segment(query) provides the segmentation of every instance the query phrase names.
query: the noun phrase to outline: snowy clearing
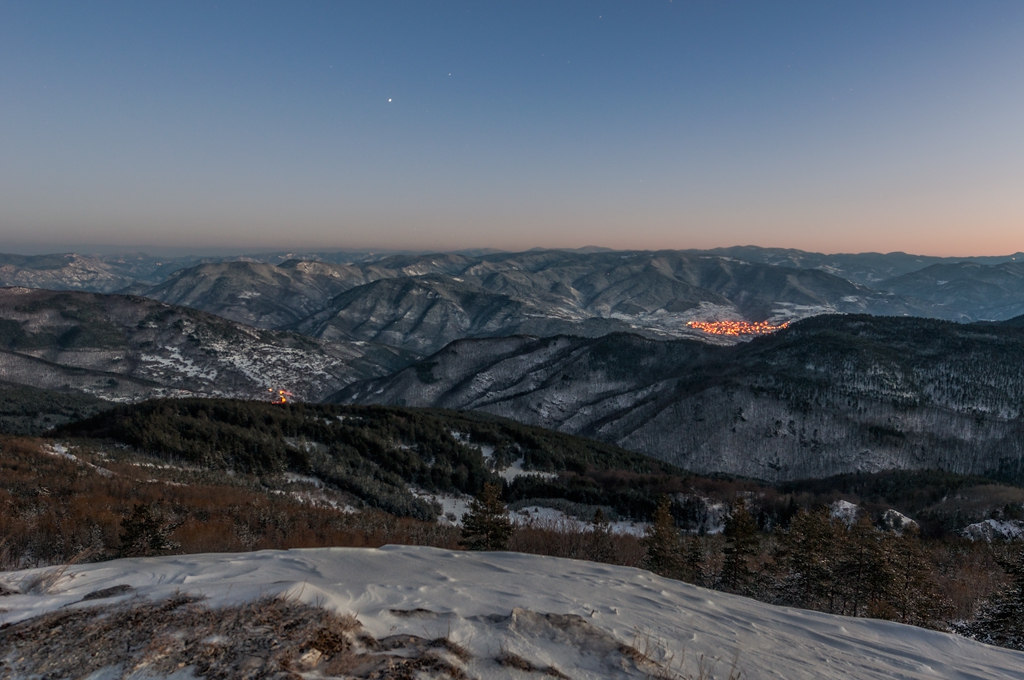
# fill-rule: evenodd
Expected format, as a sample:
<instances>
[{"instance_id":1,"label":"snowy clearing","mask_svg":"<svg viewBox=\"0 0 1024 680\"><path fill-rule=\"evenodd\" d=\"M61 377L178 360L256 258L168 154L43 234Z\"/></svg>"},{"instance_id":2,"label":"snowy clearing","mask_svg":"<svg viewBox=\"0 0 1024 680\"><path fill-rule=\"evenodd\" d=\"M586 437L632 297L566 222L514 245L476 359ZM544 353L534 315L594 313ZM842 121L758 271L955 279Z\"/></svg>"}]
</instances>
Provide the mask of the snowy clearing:
<instances>
[{"instance_id":1,"label":"snowy clearing","mask_svg":"<svg viewBox=\"0 0 1024 680\"><path fill-rule=\"evenodd\" d=\"M657 662L686 654L691 674L700 655L717 661L716 678L727 675L734 655L745 678L1020 678L1024 653L992 647L952 635L882 621L846 618L770 605L669 580L638 569L513 553L476 553L389 545L380 549L338 548L132 559L69 567L56 582L33 593L3 596L1 622L10 624L62 608L101 605L142 597L157 600L186 594L206 596L205 606L220 607L256 601L268 595L285 595L293 601L320 605L341 615L355 615L365 632L378 639L404 634L425 638L446 638L468 651L463 670L471 677L523 678L540 676L499 662L502 654L512 654L539 668L553 666L571 678L643 678L652 671L622 652L626 645L645 652ZM46 570L0 573L0 582L16 592ZM101 589L111 589L111 597L97 597ZM306 677L325 677L316 670Z\"/></svg>"},{"instance_id":2,"label":"snowy clearing","mask_svg":"<svg viewBox=\"0 0 1024 680\"><path fill-rule=\"evenodd\" d=\"M593 522L581 520L555 508L534 505L520 508L509 513L511 521L518 526L530 526L562 532L579 532L592 531L596 528ZM612 534L623 535L632 535L639 538L644 536L649 524L644 522L625 521L609 522L608 529Z\"/></svg>"}]
</instances>

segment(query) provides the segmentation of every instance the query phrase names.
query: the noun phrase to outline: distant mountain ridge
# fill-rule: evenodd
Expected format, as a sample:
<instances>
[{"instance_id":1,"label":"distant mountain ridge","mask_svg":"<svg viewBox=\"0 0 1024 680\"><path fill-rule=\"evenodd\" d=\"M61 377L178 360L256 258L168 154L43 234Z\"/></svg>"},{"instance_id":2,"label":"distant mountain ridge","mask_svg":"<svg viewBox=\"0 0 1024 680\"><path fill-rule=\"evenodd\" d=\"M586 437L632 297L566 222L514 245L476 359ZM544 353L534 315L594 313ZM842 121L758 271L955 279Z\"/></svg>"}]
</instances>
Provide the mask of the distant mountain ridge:
<instances>
[{"instance_id":1,"label":"distant mountain ridge","mask_svg":"<svg viewBox=\"0 0 1024 680\"><path fill-rule=\"evenodd\" d=\"M974 309L973 318L980 320L1003 320L1024 314L1024 259L1018 261L987 265L969 262L933 264L921 270L879 283L878 288L900 295L926 301L951 309L958 306L969 306Z\"/></svg>"},{"instance_id":2,"label":"distant mountain ridge","mask_svg":"<svg viewBox=\"0 0 1024 680\"><path fill-rule=\"evenodd\" d=\"M751 246L738 246L698 251L684 251L726 256L757 263L806 269L819 269L854 282L872 287L881 282L921 270L932 265L966 263L988 266L1017 261L1024 262L1024 251L1004 256L948 257L914 255L902 252L878 253L874 252L826 254L783 248L767 248Z\"/></svg>"},{"instance_id":3,"label":"distant mountain ridge","mask_svg":"<svg viewBox=\"0 0 1024 680\"><path fill-rule=\"evenodd\" d=\"M194 308L264 329L289 329L313 335L385 343L404 349L432 353L454 338L525 334L550 335L570 333L594 336L625 330L655 338L691 337L722 342L688 328L689 321L748 320L790 321L822 313L860 313L920 316L965 321L1008 318L1024 311L1024 291L1018 275L1024 259L1021 255L975 258L935 258L898 253L824 254L788 249L738 247L699 251L615 251L607 249L535 250L519 253L489 251L377 254L371 252L273 253L227 258L154 258L139 254L114 256L49 255L43 256L0 256L0 283L43 288L132 293Z\"/></svg>"},{"instance_id":4,"label":"distant mountain ridge","mask_svg":"<svg viewBox=\"0 0 1024 680\"><path fill-rule=\"evenodd\" d=\"M732 258L676 252L595 252L533 251L519 254L395 256L357 265L287 263L275 268L257 263L206 264L185 270L145 294L157 299L187 305L266 328L286 328L317 337L378 342L417 352L435 352L452 340L467 337L498 337L524 333L545 336L570 333L594 337L613 332L635 332L654 338L692 337L710 339L687 325L692 321L771 319L779 323L817 314L839 312L896 315L929 315L933 305L873 290L821 271L754 264Z\"/></svg>"}]
</instances>

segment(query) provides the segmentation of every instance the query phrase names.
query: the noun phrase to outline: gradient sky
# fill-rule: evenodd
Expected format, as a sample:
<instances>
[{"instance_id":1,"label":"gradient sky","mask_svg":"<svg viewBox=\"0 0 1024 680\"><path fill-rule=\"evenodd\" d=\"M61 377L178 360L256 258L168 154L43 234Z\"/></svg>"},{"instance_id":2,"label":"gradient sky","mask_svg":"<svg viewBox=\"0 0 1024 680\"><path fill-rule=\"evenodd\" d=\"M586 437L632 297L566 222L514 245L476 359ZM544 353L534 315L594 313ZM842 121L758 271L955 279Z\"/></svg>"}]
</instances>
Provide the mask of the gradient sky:
<instances>
[{"instance_id":1,"label":"gradient sky","mask_svg":"<svg viewBox=\"0 0 1024 680\"><path fill-rule=\"evenodd\" d=\"M419 2L0 2L0 249L10 251L89 244L145 248L393 248L422 249L568 247L695 248L750 244L832 252L901 250L934 255L1004 254L1024 249L1024 2L824 2Z\"/></svg>"}]
</instances>

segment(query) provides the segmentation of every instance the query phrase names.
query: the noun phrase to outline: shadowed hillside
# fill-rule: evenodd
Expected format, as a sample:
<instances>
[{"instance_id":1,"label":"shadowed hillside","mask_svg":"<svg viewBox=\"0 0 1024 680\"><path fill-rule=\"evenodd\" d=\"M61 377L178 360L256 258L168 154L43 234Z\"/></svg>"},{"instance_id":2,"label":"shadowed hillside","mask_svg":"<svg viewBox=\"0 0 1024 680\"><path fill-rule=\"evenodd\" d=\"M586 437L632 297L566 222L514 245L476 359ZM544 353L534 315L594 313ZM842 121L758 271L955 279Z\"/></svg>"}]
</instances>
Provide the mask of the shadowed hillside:
<instances>
[{"instance_id":1,"label":"shadowed hillside","mask_svg":"<svg viewBox=\"0 0 1024 680\"><path fill-rule=\"evenodd\" d=\"M735 347L715 347L687 341L657 342L633 336L527 338L461 341L392 376L350 386L334 398L341 401L482 410L533 424L592 437L651 455L696 472L722 472L769 480L825 477L846 472L935 468L1020 481L1024 454L1024 332L1015 327L958 324L933 320L855 316L823 316L803 321L775 334Z\"/></svg>"}]
</instances>

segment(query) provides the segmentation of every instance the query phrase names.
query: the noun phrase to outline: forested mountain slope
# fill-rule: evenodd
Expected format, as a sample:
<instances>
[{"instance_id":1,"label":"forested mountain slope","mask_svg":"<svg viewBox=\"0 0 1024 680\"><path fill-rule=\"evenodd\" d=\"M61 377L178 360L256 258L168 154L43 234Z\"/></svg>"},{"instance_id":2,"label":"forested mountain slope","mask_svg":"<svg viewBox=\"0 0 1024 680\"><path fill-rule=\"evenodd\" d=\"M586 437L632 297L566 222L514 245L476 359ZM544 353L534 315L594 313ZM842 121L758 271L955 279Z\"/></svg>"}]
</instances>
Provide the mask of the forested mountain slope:
<instances>
[{"instance_id":1,"label":"forested mountain slope","mask_svg":"<svg viewBox=\"0 0 1024 680\"><path fill-rule=\"evenodd\" d=\"M939 468L955 472L995 475L1018 481L1024 479L1024 329L992 325L966 325L931 320L858 316L824 316L802 321L776 334L734 347L718 347L687 341L658 342L630 335L613 335L595 339L572 337L463 340L392 376L351 385L333 398L339 401L484 410L524 422L597 438L700 472L722 472L769 480L808 478L860 471Z\"/></svg>"},{"instance_id":2,"label":"forested mountain slope","mask_svg":"<svg viewBox=\"0 0 1024 680\"><path fill-rule=\"evenodd\" d=\"M161 284L144 292L147 297L169 303L198 309L263 329L279 328L296 322L322 309L335 295L365 281L364 273L350 265L300 261L289 261L279 265L247 261L202 264L179 272Z\"/></svg>"},{"instance_id":3,"label":"forested mountain slope","mask_svg":"<svg viewBox=\"0 0 1024 680\"><path fill-rule=\"evenodd\" d=\"M915 315L966 320L1005 318L1013 310L973 297L982 288L1009 296L1007 303L1019 302L1019 295L1002 285L986 289L1006 268L1023 260L1022 253L998 257L944 258L898 253L825 254L778 248L734 247L700 251L614 251L606 249L541 250L513 253L491 251L386 255L365 252L301 253L270 253L221 257L156 257L138 253L111 255L58 254L29 256L0 254L0 285L100 292L129 292L210 312L262 328L279 328L328 309L331 298L352 288L381 280L436 275L456 285L460 280L528 304L556 309L555 321L567 312L598 321L623 314L636 331L682 336L680 321L696 318L794 319L829 311ZM961 271L956 285L938 289L950 276L899 279L934 266Z\"/></svg>"},{"instance_id":4,"label":"forested mountain slope","mask_svg":"<svg viewBox=\"0 0 1024 680\"><path fill-rule=\"evenodd\" d=\"M568 332L594 337L609 333L635 330L629 322L617 318L583 317L571 311L500 293L489 292L476 283L445 279L435 275L380 280L354 289L335 298L327 309L304 320L290 328L298 332L328 340L361 340L394 346L423 354L435 352L453 340L478 337L503 337L517 334L554 335Z\"/></svg>"},{"instance_id":5,"label":"forested mountain slope","mask_svg":"<svg viewBox=\"0 0 1024 680\"><path fill-rule=\"evenodd\" d=\"M932 265L922 270L882 282L876 286L880 289L934 303L953 312L970 309L973 319L1000 320L1024 314L1024 260L988 266L970 262Z\"/></svg>"},{"instance_id":6,"label":"forested mountain slope","mask_svg":"<svg viewBox=\"0 0 1024 680\"><path fill-rule=\"evenodd\" d=\"M260 330L208 314L139 297L15 288L0 289L0 380L58 390L76 390L114 400L131 400L164 395L266 396L268 390L285 390L303 399L318 400L357 379L383 375L408 363L411 357L395 349L370 344L330 343L292 333Z\"/></svg>"},{"instance_id":7,"label":"forested mountain slope","mask_svg":"<svg viewBox=\"0 0 1024 680\"><path fill-rule=\"evenodd\" d=\"M767 248L752 246L737 246L690 252L726 256L757 263L805 269L819 269L854 282L874 287L881 282L918 271L933 265L950 265L969 262L979 265L997 265L1005 262L1024 261L1024 253L1019 252L1004 256L958 257L942 257L917 255L900 252L881 253L873 252L828 254L783 248Z\"/></svg>"},{"instance_id":8,"label":"forested mountain slope","mask_svg":"<svg viewBox=\"0 0 1024 680\"><path fill-rule=\"evenodd\" d=\"M440 510L410 492L410 487L435 493L476 494L486 482L501 483L503 470L509 483L508 498L565 499L639 519L651 516L660 494L682 491L691 475L652 458L596 441L524 425L487 414L400 408L302 404L275 404L225 399L172 399L120 406L58 429L55 436L110 440L134 447L138 451L206 469L234 470L259 476L289 473L314 476L318 480L357 497L363 503L402 515L433 519Z\"/></svg>"},{"instance_id":9,"label":"forested mountain slope","mask_svg":"<svg viewBox=\"0 0 1024 680\"><path fill-rule=\"evenodd\" d=\"M130 256L108 259L71 253L27 256L0 253L0 285L69 290L81 290L107 293L116 291L136 283L144 282L150 285L160 280L173 270L154 263L140 267L136 259Z\"/></svg>"}]
</instances>

